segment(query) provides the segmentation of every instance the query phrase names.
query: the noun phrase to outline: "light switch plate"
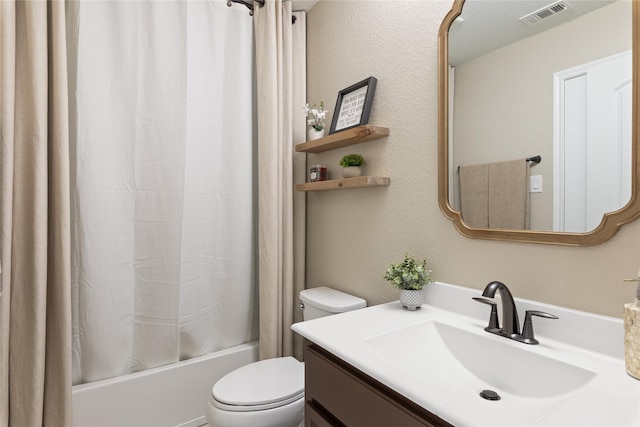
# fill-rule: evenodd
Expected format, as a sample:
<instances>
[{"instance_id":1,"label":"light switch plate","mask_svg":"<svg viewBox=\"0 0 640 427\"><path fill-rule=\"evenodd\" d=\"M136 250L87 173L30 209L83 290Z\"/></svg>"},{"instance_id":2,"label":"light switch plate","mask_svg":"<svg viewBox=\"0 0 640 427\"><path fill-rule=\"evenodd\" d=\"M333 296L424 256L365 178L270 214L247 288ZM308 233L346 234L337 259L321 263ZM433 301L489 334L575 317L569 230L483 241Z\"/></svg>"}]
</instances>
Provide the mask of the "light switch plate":
<instances>
[{"instance_id":1,"label":"light switch plate","mask_svg":"<svg viewBox=\"0 0 640 427\"><path fill-rule=\"evenodd\" d=\"M542 175L531 175L530 178L530 193L540 193L543 191L542 188Z\"/></svg>"}]
</instances>

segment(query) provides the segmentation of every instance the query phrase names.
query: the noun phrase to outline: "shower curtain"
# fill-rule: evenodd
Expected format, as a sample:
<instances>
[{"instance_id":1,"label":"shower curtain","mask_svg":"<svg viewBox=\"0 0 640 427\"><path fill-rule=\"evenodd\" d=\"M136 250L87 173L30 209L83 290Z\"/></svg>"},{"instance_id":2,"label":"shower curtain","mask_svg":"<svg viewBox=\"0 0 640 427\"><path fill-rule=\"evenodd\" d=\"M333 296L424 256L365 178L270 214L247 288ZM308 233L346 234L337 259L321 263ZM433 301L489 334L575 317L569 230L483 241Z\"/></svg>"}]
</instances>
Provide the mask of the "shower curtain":
<instances>
[{"instance_id":1,"label":"shower curtain","mask_svg":"<svg viewBox=\"0 0 640 427\"><path fill-rule=\"evenodd\" d=\"M306 12L292 12L291 1L267 0L263 7L255 8L256 66L260 78L257 82L257 105L261 113L258 118L259 135L258 162L259 185L258 194L260 215L258 239L259 253L260 327L260 359L294 355L302 360L302 341L295 338L291 328L293 322L302 320L302 314L295 303L299 293L305 286L305 247L306 201L304 193L294 191L294 182L304 182L306 175L306 157L304 153L295 153L294 145L305 140L306 118L302 107L306 101Z\"/></svg>"},{"instance_id":2,"label":"shower curtain","mask_svg":"<svg viewBox=\"0 0 640 427\"><path fill-rule=\"evenodd\" d=\"M63 1L0 1L0 256L2 264L2 288L0 292L0 426L71 426L71 323L69 211L69 158L65 5Z\"/></svg>"},{"instance_id":3,"label":"shower curtain","mask_svg":"<svg viewBox=\"0 0 640 427\"><path fill-rule=\"evenodd\" d=\"M112 2L69 2L67 8L71 119L73 362L73 383L89 382L167 364L257 339L257 297L254 262L255 206L253 21L244 7L227 8L225 0L202 1Z\"/></svg>"}]
</instances>

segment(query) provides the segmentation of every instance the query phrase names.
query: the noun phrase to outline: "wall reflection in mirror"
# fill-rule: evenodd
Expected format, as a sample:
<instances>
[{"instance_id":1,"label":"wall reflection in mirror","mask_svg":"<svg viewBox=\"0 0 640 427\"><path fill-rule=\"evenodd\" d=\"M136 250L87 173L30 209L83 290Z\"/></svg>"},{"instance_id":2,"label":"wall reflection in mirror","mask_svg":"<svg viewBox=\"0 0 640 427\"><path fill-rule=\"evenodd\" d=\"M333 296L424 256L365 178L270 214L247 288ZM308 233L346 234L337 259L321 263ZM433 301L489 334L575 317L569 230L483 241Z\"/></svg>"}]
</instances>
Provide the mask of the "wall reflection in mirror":
<instances>
[{"instance_id":1,"label":"wall reflection in mirror","mask_svg":"<svg viewBox=\"0 0 640 427\"><path fill-rule=\"evenodd\" d=\"M448 35L449 89L448 160L449 204L462 213L463 220L469 227L519 229L583 233L595 229L601 222L604 213L618 210L629 202L632 186L632 9L631 1L566 0L559 2L544 0L476 0L465 2L461 14L450 26ZM513 161L523 162L533 156L541 156L542 162L526 162L526 169L512 166ZM479 194L477 188L486 188L489 194ZM497 217L507 221L492 226Z\"/></svg>"}]
</instances>

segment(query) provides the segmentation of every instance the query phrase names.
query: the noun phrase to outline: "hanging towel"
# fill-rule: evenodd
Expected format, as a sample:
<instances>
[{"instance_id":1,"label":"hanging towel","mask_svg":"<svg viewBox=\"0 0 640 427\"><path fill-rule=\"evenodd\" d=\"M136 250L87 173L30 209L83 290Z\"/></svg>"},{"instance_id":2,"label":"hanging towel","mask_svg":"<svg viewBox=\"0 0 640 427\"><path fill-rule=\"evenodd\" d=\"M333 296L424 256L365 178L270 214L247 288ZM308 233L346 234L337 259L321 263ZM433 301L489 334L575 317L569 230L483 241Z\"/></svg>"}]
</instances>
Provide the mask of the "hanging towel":
<instances>
[{"instance_id":1,"label":"hanging towel","mask_svg":"<svg viewBox=\"0 0 640 427\"><path fill-rule=\"evenodd\" d=\"M529 173L530 169L525 159L490 163L488 175L489 191L489 228L496 229L508 229L523 230L529 228Z\"/></svg>"},{"instance_id":2,"label":"hanging towel","mask_svg":"<svg viewBox=\"0 0 640 427\"><path fill-rule=\"evenodd\" d=\"M464 222L470 227L477 228L489 228L489 211L488 207L489 199L489 188L488 183L489 169L488 164L479 164L460 166L459 171L461 206L461 211Z\"/></svg>"},{"instance_id":3,"label":"hanging towel","mask_svg":"<svg viewBox=\"0 0 640 427\"><path fill-rule=\"evenodd\" d=\"M470 227L477 228L508 229L529 229L529 168L525 158L517 160L460 166L459 170L461 202L461 211L464 222Z\"/></svg>"}]
</instances>

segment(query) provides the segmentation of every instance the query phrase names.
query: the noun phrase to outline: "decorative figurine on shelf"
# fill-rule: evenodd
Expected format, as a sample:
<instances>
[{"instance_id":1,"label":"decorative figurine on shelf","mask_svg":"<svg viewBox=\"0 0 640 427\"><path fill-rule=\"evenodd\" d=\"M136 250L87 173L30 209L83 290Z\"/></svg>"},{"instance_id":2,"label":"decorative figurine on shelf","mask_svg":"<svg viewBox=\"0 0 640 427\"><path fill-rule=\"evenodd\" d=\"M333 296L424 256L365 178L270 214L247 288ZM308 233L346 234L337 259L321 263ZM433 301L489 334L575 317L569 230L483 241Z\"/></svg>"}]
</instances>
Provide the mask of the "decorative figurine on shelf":
<instances>
[{"instance_id":1,"label":"decorative figurine on shelf","mask_svg":"<svg viewBox=\"0 0 640 427\"><path fill-rule=\"evenodd\" d=\"M314 103L311 108L307 102L304 109L306 114L307 119L308 133L308 139L309 141L317 139L324 137L325 133L325 124L326 114L328 110L325 109L323 101L321 101L319 109Z\"/></svg>"}]
</instances>

